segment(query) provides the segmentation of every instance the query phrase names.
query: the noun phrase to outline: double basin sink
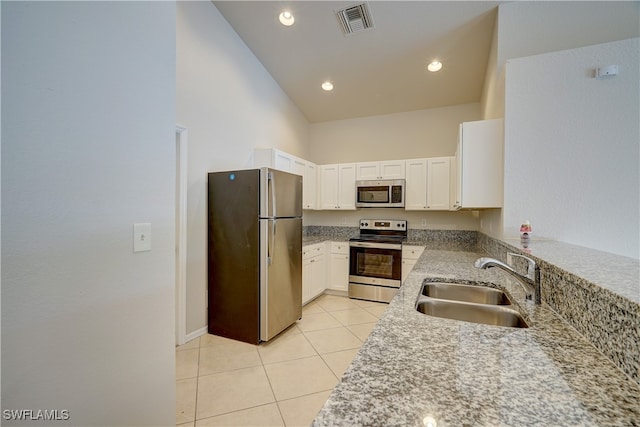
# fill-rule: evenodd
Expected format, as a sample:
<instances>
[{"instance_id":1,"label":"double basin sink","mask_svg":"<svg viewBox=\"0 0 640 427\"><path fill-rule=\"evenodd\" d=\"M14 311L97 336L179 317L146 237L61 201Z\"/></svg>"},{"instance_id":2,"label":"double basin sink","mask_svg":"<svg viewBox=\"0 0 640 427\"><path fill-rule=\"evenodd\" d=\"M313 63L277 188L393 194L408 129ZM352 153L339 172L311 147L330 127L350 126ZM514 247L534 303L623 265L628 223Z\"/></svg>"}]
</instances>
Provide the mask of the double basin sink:
<instances>
[{"instance_id":1,"label":"double basin sink","mask_svg":"<svg viewBox=\"0 0 640 427\"><path fill-rule=\"evenodd\" d=\"M416 303L416 310L426 315L463 321L499 326L522 328L528 328L527 323L519 312L513 308L510 300L507 294L500 290L484 286L459 283L433 282L423 283L421 294Z\"/></svg>"}]
</instances>

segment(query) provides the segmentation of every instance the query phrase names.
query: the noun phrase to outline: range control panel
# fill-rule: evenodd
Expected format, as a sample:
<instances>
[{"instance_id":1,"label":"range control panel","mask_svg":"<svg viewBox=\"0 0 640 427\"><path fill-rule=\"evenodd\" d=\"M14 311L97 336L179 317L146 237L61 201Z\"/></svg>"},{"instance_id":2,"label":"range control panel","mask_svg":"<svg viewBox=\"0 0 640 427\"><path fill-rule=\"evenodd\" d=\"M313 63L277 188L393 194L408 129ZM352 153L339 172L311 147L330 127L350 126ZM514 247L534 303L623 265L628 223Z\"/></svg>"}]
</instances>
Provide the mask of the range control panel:
<instances>
[{"instance_id":1,"label":"range control panel","mask_svg":"<svg viewBox=\"0 0 640 427\"><path fill-rule=\"evenodd\" d=\"M390 231L394 230L399 231L407 231L407 220L396 220L374 219L360 219L360 230L369 230Z\"/></svg>"}]
</instances>

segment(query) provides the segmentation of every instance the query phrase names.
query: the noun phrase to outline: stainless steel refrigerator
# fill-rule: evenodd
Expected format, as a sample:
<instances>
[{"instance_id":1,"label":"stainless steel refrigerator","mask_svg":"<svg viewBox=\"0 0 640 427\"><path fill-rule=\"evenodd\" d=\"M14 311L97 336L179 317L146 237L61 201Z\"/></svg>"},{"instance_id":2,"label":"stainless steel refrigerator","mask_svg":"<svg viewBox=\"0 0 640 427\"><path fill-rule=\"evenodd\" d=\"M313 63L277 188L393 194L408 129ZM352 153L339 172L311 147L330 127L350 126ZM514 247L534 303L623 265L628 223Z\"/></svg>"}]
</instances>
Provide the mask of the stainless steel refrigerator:
<instances>
[{"instance_id":1,"label":"stainless steel refrigerator","mask_svg":"<svg viewBox=\"0 0 640 427\"><path fill-rule=\"evenodd\" d=\"M208 329L209 333L254 344L271 339L301 317L302 285L302 176L266 168L208 173Z\"/></svg>"}]
</instances>

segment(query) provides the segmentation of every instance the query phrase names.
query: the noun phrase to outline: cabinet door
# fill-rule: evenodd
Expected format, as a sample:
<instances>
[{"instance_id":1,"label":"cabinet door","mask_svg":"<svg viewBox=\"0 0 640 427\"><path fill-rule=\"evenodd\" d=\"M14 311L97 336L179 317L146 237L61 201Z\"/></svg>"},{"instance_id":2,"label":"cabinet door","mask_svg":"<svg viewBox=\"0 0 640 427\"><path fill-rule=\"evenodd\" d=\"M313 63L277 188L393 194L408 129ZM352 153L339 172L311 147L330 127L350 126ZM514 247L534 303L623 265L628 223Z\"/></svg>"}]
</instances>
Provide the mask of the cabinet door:
<instances>
[{"instance_id":1,"label":"cabinet door","mask_svg":"<svg viewBox=\"0 0 640 427\"><path fill-rule=\"evenodd\" d=\"M427 207L427 159L413 159L406 161L406 175L405 198L405 210L425 210Z\"/></svg>"},{"instance_id":2,"label":"cabinet door","mask_svg":"<svg viewBox=\"0 0 640 427\"><path fill-rule=\"evenodd\" d=\"M316 209L317 189L317 168L315 164L310 162L305 163L305 168L303 182L303 209Z\"/></svg>"},{"instance_id":3,"label":"cabinet door","mask_svg":"<svg viewBox=\"0 0 640 427\"><path fill-rule=\"evenodd\" d=\"M357 163L356 166L357 170L356 177L357 180L375 180L380 178L379 162L363 162L361 163Z\"/></svg>"},{"instance_id":4,"label":"cabinet door","mask_svg":"<svg viewBox=\"0 0 640 427\"><path fill-rule=\"evenodd\" d=\"M450 204L450 161L448 157L434 158L428 159L427 172L427 209L432 210L449 210Z\"/></svg>"},{"instance_id":5,"label":"cabinet door","mask_svg":"<svg viewBox=\"0 0 640 427\"><path fill-rule=\"evenodd\" d=\"M382 161L379 166L380 176L381 179L405 179L405 161Z\"/></svg>"},{"instance_id":6,"label":"cabinet door","mask_svg":"<svg viewBox=\"0 0 640 427\"><path fill-rule=\"evenodd\" d=\"M393 161L367 162L357 163L356 166L357 171L356 174L356 179L361 180L397 179L405 179L405 160L395 160Z\"/></svg>"},{"instance_id":7,"label":"cabinet door","mask_svg":"<svg viewBox=\"0 0 640 427\"><path fill-rule=\"evenodd\" d=\"M464 122L460 127L460 134L458 150L459 162L458 174L461 206L465 208L497 208L502 206L503 174L503 119Z\"/></svg>"},{"instance_id":8,"label":"cabinet door","mask_svg":"<svg viewBox=\"0 0 640 427\"><path fill-rule=\"evenodd\" d=\"M325 254L321 254L316 256L311 259L311 272L312 276L311 281L312 285L311 290L311 297L314 298L319 295L323 293L326 288L327 271L326 258Z\"/></svg>"},{"instance_id":9,"label":"cabinet door","mask_svg":"<svg viewBox=\"0 0 640 427\"><path fill-rule=\"evenodd\" d=\"M324 210L329 210L338 209L338 195L339 173L339 165L336 164L332 165L324 165L320 166L320 208Z\"/></svg>"},{"instance_id":10,"label":"cabinet door","mask_svg":"<svg viewBox=\"0 0 640 427\"><path fill-rule=\"evenodd\" d=\"M330 259L330 276L328 286L329 289L344 291L348 291L349 271L349 255L342 253L332 253Z\"/></svg>"},{"instance_id":11,"label":"cabinet door","mask_svg":"<svg viewBox=\"0 0 640 427\"><path fill-rule=\"evenodd\" d=\"M355 210L355 200L356 194L355 190L356 172L356 168L355 164L339 164L339 176L338 205L338 209L345 210Z\"/></svg>"},{"instance_id":12,"label":"cabinet door","mask_svg":"<svg viewBox=\"0 0 640 427\"><path fill-rule=\"evenodd\" d=\"M312 292L312 266L311 259L303 259L302 268L302 304L306 304L311 298Z\"/></svg>"},{"instance_id":13,"label":"cabinet door","mask_svg":"<svg viewBox=\"0 0 640 427\"><path fill-rule=\"evenodd\" d=\"M402 259L401 280L403 284L404 282L422 254L426 248L423 246L412 246L403 245L402 250Z\"/></svg>"},{"instance_id":14,"label":"cabinet door","mask_svg":"<svg viewBox=\"0 0 640 427\"><path fill-rule=\"evenodd\" d=\"M417 261L418 260L408 259L403 259L402 261L401 278L401 282L404 283L409 274L414 267Z\"/></svg>"},{"instance_id":15,"label":"cabinet door","mask_svg":"<svg viewBox=\"0 0 640 427\"><path fill-rule=\"evenodd\" d=\"M306 166L306 162L303 160L296 157L292 157L292 167L291 172L293 173L304 177Z\"/></svg>"},{"instance_id":16,"label":"cabinet door","mask_svg":"<svg viewBox=\"0 0 640 427\"><path fill-rule=\"evenodd\" d=\"M449 210L457 210L458 208L459 202L457 198L458 194L457 163L457 156L452 156L454 157L450 157L450 205Z\"/></svg>"},{"instance_id":17,"label":"cabinet door","mask_svg":"<svg viewBox=\"0 0 640 427\"><path fill-rule=\"evenodd\" d=\"M281 171L289 172L293 172L294 167L293 163L294 161L292 156L287 153L278 150L274 150L274 168Z\"/></svg>"},{"instance_id":18,"label":"cabinet door","mask_svg":"<svg viewBox=\"0 0 640 427\"><path fill-rule=\"evenodd\" d=\"M459 128L459 133L458 137L457 148L455 156L456 171L455 186L455 196L454 209L460 209L462 206L462 156L462 123Z\"/></svg>"},{"instance_id":19,"label":"cabinet door","mask_svg":"<svg viewBox=\"0 0 640 427\"><path fill-rule=\"evenodd\" d=\"M402 260L417 260L421 256L425 249L425 246L403 245L402 248Z\"/></svg>"}]
</instances>

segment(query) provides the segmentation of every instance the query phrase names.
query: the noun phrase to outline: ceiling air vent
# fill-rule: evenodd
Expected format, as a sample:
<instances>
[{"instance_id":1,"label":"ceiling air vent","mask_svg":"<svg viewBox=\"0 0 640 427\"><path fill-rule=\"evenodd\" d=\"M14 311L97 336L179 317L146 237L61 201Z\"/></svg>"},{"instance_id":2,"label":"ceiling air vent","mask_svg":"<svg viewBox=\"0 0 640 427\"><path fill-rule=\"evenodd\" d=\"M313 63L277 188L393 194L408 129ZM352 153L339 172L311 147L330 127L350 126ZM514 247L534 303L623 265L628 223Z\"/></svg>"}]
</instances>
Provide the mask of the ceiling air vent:
<instances>
[{"instance_id":1,"label":"ceiling air vent","mask_svg":"<svg viewBox=\"0 0 640 427\"><path fill-rule=\"evenodd\" d=\"M345 35L348 35L374 27L368 5L365 3L360 4L343 9L336 12L338 18Z\"/></svg>"}]
</instances>

